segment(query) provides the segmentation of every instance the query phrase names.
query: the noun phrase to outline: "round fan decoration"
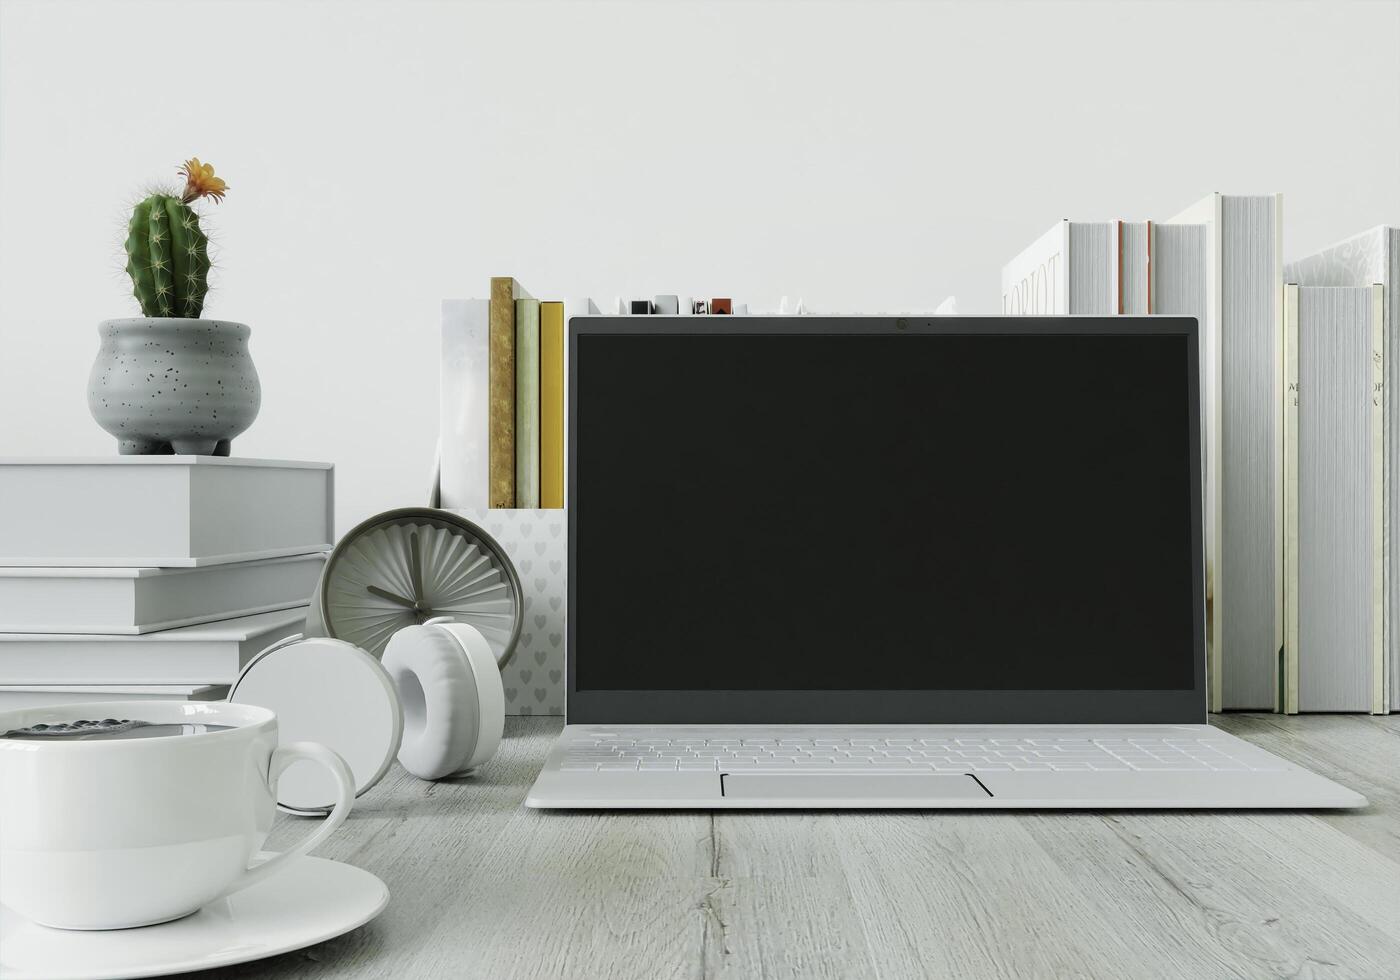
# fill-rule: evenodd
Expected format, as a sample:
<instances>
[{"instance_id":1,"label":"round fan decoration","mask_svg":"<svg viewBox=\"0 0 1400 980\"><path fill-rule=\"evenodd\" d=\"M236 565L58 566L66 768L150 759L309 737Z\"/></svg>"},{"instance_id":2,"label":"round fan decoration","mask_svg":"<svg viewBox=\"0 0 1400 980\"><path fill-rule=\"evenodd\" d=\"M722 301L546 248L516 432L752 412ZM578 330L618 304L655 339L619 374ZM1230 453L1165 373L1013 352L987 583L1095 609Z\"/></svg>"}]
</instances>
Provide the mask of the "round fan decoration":
<instances>
[{"instance_id":1,"label":"round fan decoration","mask_svg":"<svg viewBox=\"0 0 1400 980\"><path fill-rule=\"evenodd\" d=\"M372 517L347 533L329 557L308 614L308 633L320 633L352 643L378 658L397 630L441 617L474 626L488 642L498 664L503 667L515 650L523 618L520 584L514 567L501 547L482 529L450 512L424 508L403 508Z\"/></svg>"}]
</instances>

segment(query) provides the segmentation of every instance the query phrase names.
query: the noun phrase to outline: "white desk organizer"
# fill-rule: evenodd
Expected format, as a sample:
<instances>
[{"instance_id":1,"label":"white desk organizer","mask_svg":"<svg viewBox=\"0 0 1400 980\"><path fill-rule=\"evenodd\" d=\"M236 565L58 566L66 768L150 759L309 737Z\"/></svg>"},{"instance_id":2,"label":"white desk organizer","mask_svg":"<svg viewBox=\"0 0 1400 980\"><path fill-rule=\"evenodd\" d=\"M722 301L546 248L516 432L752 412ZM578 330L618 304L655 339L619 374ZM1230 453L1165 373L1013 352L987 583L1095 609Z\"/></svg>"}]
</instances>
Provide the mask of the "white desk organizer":
<instances>
[{"instance_id":1,"label":"white desk organizer","mask_svg":"<svg viewBox=\"0 0 1400 980\"><path fill-rule=\"evenodd\" d=\"M469 509L455 510L483 529L502 546L517 569L523 593L523 625L515 654L502 673L507 715L562 715L564 711L565 628L567 547L567 511L560 509Z\"/></svg>"}]
</instances>

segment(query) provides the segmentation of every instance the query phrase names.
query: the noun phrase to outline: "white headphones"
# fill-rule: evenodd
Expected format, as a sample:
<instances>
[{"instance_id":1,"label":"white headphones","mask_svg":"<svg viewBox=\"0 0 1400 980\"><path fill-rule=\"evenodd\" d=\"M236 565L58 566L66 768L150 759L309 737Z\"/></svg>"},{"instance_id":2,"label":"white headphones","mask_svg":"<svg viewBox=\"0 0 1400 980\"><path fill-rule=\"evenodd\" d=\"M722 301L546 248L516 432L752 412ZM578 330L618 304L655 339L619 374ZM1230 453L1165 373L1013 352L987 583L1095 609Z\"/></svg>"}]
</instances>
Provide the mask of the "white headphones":
<instances>
[{"instance_id":1,"label":"white headphones","mask_svg":"<svg viewBox=\"0 0 1400 980\"><path fill-rule=\"evenodd\" d=\"M288 637L265 650L246 665L230 692L229 700L271 708L279 715L279 735L283 740L308 739L323 743L343 757L356 777L357 796L382 779L395 755L407 771L428 781L471 772L494 755L503 734L505 712L503 683L491 645L474 626L438 617L424 624L401 628L390 638L381 662L350 643L326 637ZM321 770L308 773L295 768L279 782L279 805L298 813L325 812L335 797L329 788L316 782Z\"/></svg>"},{"instance_id":2,"label":"white headphones","mask_svg":"<svg viewBox=\"0 0 1400 980\"><path fill-rule=\"evenodd\" d=\"M397 759L413 775L430 780L469 773L494 755L503 734L505 711L503 683L495 657L485 637L472 626L445 618L437 618L396 631L383 652L382 663L398 693L404 716L404 732Z\"/></svg>"}]
</instances>

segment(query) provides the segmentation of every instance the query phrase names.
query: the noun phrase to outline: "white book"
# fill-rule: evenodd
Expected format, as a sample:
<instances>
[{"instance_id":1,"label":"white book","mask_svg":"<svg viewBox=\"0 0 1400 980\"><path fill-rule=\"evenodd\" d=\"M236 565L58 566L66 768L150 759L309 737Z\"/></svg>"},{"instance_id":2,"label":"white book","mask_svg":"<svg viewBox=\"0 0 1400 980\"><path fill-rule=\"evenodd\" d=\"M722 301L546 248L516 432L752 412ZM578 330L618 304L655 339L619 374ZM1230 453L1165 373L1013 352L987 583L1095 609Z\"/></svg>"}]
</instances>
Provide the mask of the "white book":
<instances>
[{"instance_id":1,"label":"white book","mask_svg":"<svg viewBox=\"0 0 1400 980\"><path fill-rule=\"evenodd\" d=\"M1202 327L1205 373L1202 379L1206 453L1206 512L1217 514L1207 546L1210 613L1208 631L1210 709L1278 709L1279 703L1278 664L1283 642L1283 538L1282 423L1283 305L1281 247L1282 195L1240 196L1211 194L1166 224L1201 224L1207 228L1206 307Z\"/></svg>"},{"instance_id":2,"label":"white book","mask_svg":"<svg viewBox=\"0 0 1400 980\"><path fill-rule=\"evenodd\" d=\"M227 685L0 685L0 711L71 704L86 704L110 701L216 701L226 699L229 688Z\"/></svg>"},{"instance_id":3,"label":"white book","mask_svg":"<svg viewBox=\"0 0 1400 980\"><path fill-rule=\"evenodd\" d=\"M1129 315L1144 315L1151 312L1151 261L1152 223L1119 221L1117 227L1119 266L1118 272L1119 294L1116 312Z\"/></svg>"},{"instance_id":4,"label":"white book","mask_svg":"<svg viewBox=\"0 0 1400 980\"><path fill-rule=\"evenodd\" d=\"M43 633L139 634L306 605L316 586L326 558L321 553L187 568L26 567L0 567L0 633Z\"/></svg>"},{"instance_id":5,"label":"white book","mask_svg":"<svg viewBox=\"0 0 1400 980\"><path fill-rule=\"evenodd\" d=\"M102 685L231 684L247 661L277 640L303 631L307 607L300 607L141 635L125 634L117 635L14 633L0 634L0 685Z\"/></svg>"},{"instance_id":6,"label":"white book","mask_svg":"<svg viewBox=\"0 0 1400 980\"><path fill-rule=\"evenodd\" d=\"M540 501L540 301L532 298L520 298L515 301L515 476L516 508L538 509Z\"/></svg>"},{"instance_id":7,"label":"white book","mask_svg":"<svg viewBox=\"0 0 1400 980\"><path fill-rule=\"evenodd\" d=\"M168 455L67 458L3 458L0 468L0 565L54 566L58 565L184 567L329 551L333 542L333 468L331 464L234 458Z\"/></svg>"},{"instance_id":8,"label":"white book","mask_svg":"<svg viewBox=\"0 0 1400 980\"><path fill-rule=\"evenodd\" d=\"M1216 480L1219 460L1211 455L1219 450L1213 423L1214 400L1207 397L1211 366L1209 359L1210 344L1207 332L1207 230L1204 224L1172 224L1150 223L1149 312L1155 314L1192 316L1198 321L1199 333L1202 438L1203 508L1205 543L1208 644L1208 690L1212 692L1212 705L1218 708L1220 690L1218 660L1213 654L1219 639L1208 631L1218 622L1214 617L1214 574L1218 564L1220 513Z\"/></svg>"},{"instance_id":9,"label":"white book","mask_svg":"<svg viewBox=\"0 0 1400 980\"><path fill-rule=\"evenodd\" d=\"M1283 706L1285 711L1387 711L1387 659L1384 644L1384 287L1300 287L1285 286L1285 622Z\"/></svg>"},{"instance_id":10,"label":"white book","mask_svg":"<svg viewBox=\"0 0 1400 980\"><path fill-rule=\"evenodd\" d=\"M441 507L483 509L487 506L489 419L487 408L489 387L489 300L485 299L443 300L441 317L440 424L441 449L440 464Z\"/></svg>"},{"instance_id":11,"label":"white book","mask_svg":"<svg viewBox=\"0 0 1400 980\"><path fill-rule=\"evenodd\" d=\"M1343 240L1316 253L1285 264L1285 278L1302 286L1368 286L1378 283L1384 287L1385 347L1385 375L1384 398L1386 454L1385 488L1386 506L1386 596L1385 639L1389 680L1388 701L1393 710L1400 706L1400 628L1396 628L1400 610L1400 542L1395 538L1400 524L1400 399L1391 388L1400 355L1400 280L1400 227L1380 226Z\"/></svg>"},{"instance_id":12,"label":"white book","mask_svg":"<svg viewBox=\"0 0 1400 980\"><path fill-rule=\"evenodd\" d=\"M1118 272L1120 259L1117 222L1076 222L1061 220L1002 268L1002 312L1007 315L1040 314L1114 314L1119 310Z\"/></svg>"}]
</instances>

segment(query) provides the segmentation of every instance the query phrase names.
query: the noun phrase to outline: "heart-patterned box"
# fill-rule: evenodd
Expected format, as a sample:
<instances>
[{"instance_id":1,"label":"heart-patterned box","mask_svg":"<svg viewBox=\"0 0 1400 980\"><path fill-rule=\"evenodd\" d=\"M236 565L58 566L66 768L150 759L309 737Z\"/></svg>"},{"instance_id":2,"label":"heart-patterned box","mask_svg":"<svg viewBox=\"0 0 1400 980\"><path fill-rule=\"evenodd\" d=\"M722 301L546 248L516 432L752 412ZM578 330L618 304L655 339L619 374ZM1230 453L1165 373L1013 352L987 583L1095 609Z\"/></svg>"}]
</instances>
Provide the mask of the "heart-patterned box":
<instances>
[{"instance_id":1,"label":"heart-patterned box","mask_svg":"<svg viewBox=\"0 0 1400 980\"><path fill-rule=\"evenodd\" d=\"M567 519L565 509L464 509L456 511L482 528L501 545L515 566L523 592L523 621L517 650L502 674L505 691L507 715L562 715L564 711L565 632L567 564Z\"/></svg>"}]
</instances>

